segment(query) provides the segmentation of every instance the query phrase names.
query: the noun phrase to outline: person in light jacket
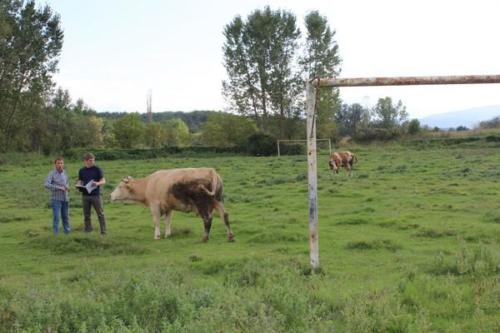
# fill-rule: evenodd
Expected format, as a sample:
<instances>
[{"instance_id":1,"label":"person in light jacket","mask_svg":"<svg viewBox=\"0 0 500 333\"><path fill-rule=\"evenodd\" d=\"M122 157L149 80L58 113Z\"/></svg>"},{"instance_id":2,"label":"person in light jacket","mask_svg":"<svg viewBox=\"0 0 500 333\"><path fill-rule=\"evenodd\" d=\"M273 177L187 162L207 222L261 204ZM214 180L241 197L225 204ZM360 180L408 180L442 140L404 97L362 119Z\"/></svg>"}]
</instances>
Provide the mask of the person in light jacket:
<instances>
[{"instance_id":1,"label":"person in light jacket","mask_svg":"<svg viewBox=\"0 0 500 333\"><path fill-rule=\"evenodd\" d=\"M51 193L50 199L53 212L53 224L52 222L54 236L59 234L59 218L61 215L64 233L69 234L71 230L69 218L69 180L64 168L64 159L61 157L57 157L54 161L54 170L50 171L47 177L44 185Z\"/></svg>"}]
</instances>

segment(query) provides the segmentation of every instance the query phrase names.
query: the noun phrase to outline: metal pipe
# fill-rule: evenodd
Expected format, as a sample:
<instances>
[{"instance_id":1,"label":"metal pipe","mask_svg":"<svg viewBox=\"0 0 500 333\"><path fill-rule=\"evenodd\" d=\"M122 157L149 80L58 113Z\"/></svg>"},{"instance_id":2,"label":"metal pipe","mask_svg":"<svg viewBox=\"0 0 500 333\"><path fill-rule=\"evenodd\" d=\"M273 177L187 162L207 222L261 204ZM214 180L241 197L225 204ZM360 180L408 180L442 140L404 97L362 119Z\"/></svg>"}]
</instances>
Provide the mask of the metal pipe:
<instances>
[{"instance_id":1,"label":"metal pipe","mask_svg":"<svg viewBox=\"0 0 500 333\"><path fill-rule=\"evenodd\" d=\"M461 75L457 76L419 76L397 77L383 77L361 78L320 78L319 80L316 78L309 81L315 86L326 87L335 87L378 86L388 86L411 85L429 85L452 84L470 84L493 83L500 83L500 75Z\"/></svg>"}]
</instances>

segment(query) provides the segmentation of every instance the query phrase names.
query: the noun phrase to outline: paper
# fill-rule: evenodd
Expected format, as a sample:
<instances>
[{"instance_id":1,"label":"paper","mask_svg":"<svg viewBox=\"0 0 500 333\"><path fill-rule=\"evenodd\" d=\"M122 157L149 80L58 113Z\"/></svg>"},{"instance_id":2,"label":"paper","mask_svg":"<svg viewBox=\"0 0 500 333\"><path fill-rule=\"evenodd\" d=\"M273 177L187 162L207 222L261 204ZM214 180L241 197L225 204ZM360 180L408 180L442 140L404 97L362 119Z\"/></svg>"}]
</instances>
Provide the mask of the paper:
<instances>
[{"instance_id":1,"label":"paper","mask_svg":"<svg viewBox=\"0 0 500 333\"><path fill-rule=\"evenodd\" d=\"M83 185L76 185L77 188L85 188L89 194L95 189L98 187L95 183L94 181L89 181L85 186Z\"/></svg>"}]
</instances>

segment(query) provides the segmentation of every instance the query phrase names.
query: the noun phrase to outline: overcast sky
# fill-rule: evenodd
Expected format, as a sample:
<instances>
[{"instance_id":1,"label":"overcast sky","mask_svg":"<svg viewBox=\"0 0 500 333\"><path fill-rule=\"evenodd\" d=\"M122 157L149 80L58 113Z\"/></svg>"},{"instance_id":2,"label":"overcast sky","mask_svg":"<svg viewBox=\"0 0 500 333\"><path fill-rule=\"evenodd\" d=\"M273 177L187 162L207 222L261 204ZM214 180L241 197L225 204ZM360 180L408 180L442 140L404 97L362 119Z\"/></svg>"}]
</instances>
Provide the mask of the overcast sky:
<instances>
[{"instance_id":1,"label":"overcast sky","mask_svg":"<svg viewBox=\"0 0 500 333\"><path fill-rule=\"evenodd\" d=\"M56 12L60 14L65 37L56 83L69 91L73 99L81 98L96 111L146 111L147 92L151 88L153 111L225 110L226 106L221 94L221 82L226 76L222 62L223 28L238 14L244 18L255 9L262 9L267 4L273 9L287 9L296 15L302 31L304 17L310 10L317 10L328 19L331 28L335 30L342 63L341 77L500 74L500 0L422 0L416 1L362 0L267 0L212 0L208 1L182 0L90 0L80 1L58 0L37 0L40 5L47 3ZM374 105L379 97L390 96L395 101L402 100L412 118L486 105L500 105L500 84L473 85L340 88L343 101L349 103L358 102L366 106Z\"/></svg>"}]
</instances>

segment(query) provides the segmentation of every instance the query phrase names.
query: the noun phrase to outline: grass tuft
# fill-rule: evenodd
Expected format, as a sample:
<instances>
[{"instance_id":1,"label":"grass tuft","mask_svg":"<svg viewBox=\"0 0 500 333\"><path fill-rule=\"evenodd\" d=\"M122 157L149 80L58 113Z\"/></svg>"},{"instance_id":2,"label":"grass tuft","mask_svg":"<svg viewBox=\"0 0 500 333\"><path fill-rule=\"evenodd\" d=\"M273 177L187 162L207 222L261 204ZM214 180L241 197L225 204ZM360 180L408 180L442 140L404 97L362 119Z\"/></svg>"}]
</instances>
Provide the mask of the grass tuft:
<instances>
[{"instance_id":1,"label":"grass tuft","mask_svg":"<svg viewBox=\"0 0 500 333\"><path fill-rule=\"evenodd\" d=\"M271 244L283 242L307 242L307 238L305 234L296 232L296 233L289 232L271 231L268 232L260 233L248 239L248 243L267 244Z\"/></svg>"},{"instance_id":2,"label":"grass tuft","mask_svg":"<svg viewBox=\"0 0 500 333\"><path fill-rule=\"evenodd\" d=\"M500 258L487 248L483 246L474 246L474 247L462 245L461 250L451 258L445 256L443 252L439 252L435 257L433 262L427 270L428 273L435 275L475 276L494 276L500 273Z\"/></svg>"},{"instance_id":3,"label":"grass tuft","mask_svg":"<svg viewBox=\"0 0 500 333\"><path fill-rule=\"evenodd\" d=\"M106 237L87 235L82 236L78 235L65 235L53 236L34 237L23 244L38 249L48 249L51 253L59 255L69 254L84 253L87 255L140 255L149 253L148 249L139 246L133 245L127 242L113 240Z\"/></svg>"},{"instance_id":4,"label":"grass tuft","mask_svg":"<svg viewBox=\"0 0 500 333\"><path fill-rule=\"evenodd\" d=\"M391 240L374 240L372 241L365 241L351 242L347 243L346 248L350 250L377 250L382 249L394 252L401 249L403 247L396 243Z\"/></svg>"},{"instance_id":5,"label":"grass tuft","mask_svg":"<svg viewBox=\"0 0 500 333\"><path fill-rule=\"evenodd\" d=\"M361 225L368 224L369 222L368 220L361 218L352 218L348 219L342 220L336 223L336 224L341 225Z\"/></svg>"},{"instance_id":6,"label":"grass tuft","mask_svg":"<svg viewBox=\"0 0 500 333\"><path fill-rule=\"evenodd\" d=\"M484 222L491 223L500 224L500 211L496 210L491 210L484 214L483 219Z\"/></svg>"},{"instance_id":7,"label":"grass tuft","mask_svg":"<svg viewBox=\"0 0 500 333\"><path fill-rule=\"evenodd\" d=\"M17 222L28 221L32 220L32 217L24 215L25 216L21 216L12 214L5 212L0 212L0 223L8 223Z\"/></svg>"},{"instance_id":8,"label":"grass tuft","mask_svg":"<svg viewBox=\"0 0 500 333\"><path fill-rule=\"evenodd\" d=\"M441 230L441 231L433 229L426 229L420 231L415 234L415 236L419 237L432 238L438 238L454 236L456 235L456 232L452 230Z\"/></svg>"}]
</instances>

